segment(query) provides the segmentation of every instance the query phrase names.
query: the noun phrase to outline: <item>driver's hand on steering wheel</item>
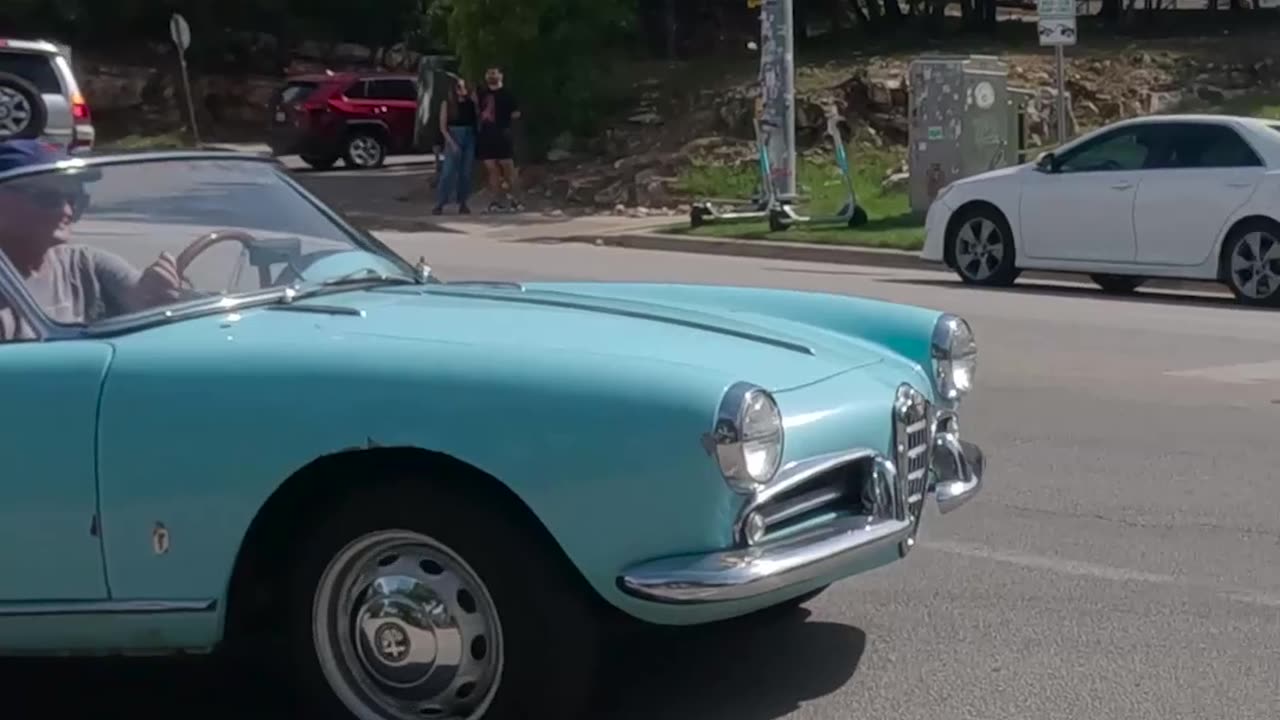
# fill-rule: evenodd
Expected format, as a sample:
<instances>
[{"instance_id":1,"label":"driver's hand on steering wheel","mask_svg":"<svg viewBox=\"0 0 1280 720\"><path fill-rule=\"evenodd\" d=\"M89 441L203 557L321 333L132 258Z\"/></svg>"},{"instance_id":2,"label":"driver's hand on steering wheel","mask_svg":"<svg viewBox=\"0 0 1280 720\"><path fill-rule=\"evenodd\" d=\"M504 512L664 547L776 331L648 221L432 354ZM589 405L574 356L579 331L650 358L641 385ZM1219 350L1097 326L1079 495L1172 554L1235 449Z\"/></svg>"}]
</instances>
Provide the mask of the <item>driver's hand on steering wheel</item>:
<instances>
[{"instance_id":1,"label":"driver's hand on steering wheel","mask_svg":"<svg viewBox=\"0 0 1280 720\"><path fill-rule=\"evenodd\" d=\"M162 252L156 261L146 268L142 273L137 284L137 290L142 301L149 306L175 301L180 298L181 278L174 256L166 252Z\"/></svg>"}]
</instances>

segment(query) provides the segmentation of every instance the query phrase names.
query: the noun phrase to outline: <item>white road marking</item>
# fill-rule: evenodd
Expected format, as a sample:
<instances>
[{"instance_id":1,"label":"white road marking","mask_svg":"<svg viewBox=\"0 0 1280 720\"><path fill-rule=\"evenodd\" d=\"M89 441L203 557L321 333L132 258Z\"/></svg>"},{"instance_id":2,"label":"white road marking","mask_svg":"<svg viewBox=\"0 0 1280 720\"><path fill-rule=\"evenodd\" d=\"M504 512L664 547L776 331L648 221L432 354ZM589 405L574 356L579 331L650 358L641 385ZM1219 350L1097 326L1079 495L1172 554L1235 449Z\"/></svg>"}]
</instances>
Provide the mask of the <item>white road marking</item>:
<instances>
[{"instance_id":1,"label":"white road marking","mask_svg":"<svg viewBox=\"0 0 1280 720\"><path fill-rule=\"evenodd\" d=\"M1053 557L1033 555L996 549L974 544L928 541L920 543L921 547L947 553L999 562L1063 574L1097 578L1117 582L1135 582L1211 590L1226 598L1240 602L1268 607L1280 608L1280 595L1251 589L1225 586L1210 580L1141 571Z\"/></svg>"},{"instance_id":2,"label":"white road marking","mask_svg":"<svg viewBox=\"0 0 1280 720\"><path fill-rule=\"evenodd\" d=\"M1270 361L1266 362L1218 366L1164 372L1166 376L1200 379L1221 383L1236 384L1247 384L1280 382L1280 361Z\"/></svg>"}]
</instances>

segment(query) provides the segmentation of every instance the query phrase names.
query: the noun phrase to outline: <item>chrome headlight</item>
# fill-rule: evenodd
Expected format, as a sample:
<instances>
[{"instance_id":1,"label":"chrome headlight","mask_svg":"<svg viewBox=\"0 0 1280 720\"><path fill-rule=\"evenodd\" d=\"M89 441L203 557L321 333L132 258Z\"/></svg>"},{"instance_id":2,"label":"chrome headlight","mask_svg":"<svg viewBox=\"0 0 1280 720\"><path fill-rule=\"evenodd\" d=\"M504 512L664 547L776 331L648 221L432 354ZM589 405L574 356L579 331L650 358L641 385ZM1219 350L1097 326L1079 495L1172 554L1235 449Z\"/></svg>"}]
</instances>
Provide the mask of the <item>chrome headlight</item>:
<instances>
[{"instance_id":1,"label":"chrome headlight","mask_svg":"<svg viewBox=\"0 0 1280 720\"><path fill-rule=\"evenodd\" d=\"M975 379L977 364L977 347L974 335L968 323L955 315L944 315L938 319L932 335L931 350L935 387L940 401L955 403L971 392Z\"/></svg>"},{"instance_id":2,"label":"chrome headlight","mask_svg":"<svg viewBox=\"0 0 1280 720\"><path fill-rule=\"evenodd\" d=\"M771 394L762 388L749 383L737 383L730 387L722 399L712 437L715 454L726 482L737 492L750 493L771 481L780 467L783 452L784 434L782 416Z\"/></svg>"}]
</instances>

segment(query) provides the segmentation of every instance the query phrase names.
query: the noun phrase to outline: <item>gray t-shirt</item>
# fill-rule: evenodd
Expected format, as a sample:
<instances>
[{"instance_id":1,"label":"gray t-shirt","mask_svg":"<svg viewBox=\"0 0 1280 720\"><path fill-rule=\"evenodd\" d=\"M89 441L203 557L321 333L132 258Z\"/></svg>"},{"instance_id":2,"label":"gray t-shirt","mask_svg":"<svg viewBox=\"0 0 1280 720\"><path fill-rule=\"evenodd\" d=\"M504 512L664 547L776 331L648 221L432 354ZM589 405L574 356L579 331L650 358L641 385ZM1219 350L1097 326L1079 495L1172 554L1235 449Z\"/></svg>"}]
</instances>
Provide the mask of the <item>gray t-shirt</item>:
<instances>
[{"instance_id":1,"label":"gray t-shirt","mask_svg":"<svg viewBox=\"0 0 1280 720\"><path fill-rule=\"evenodd\" d=\"M79 245L62 244L53 247L46 254L40 267L24 280L29 293L51 319L60 323L91 323L101 319L137 310L129 299L142 273L122 258L102 249ZM31 328L16 319L13 312L0 301L0 340L32 339L34 335Z\"/></svg>"}]
</instances>

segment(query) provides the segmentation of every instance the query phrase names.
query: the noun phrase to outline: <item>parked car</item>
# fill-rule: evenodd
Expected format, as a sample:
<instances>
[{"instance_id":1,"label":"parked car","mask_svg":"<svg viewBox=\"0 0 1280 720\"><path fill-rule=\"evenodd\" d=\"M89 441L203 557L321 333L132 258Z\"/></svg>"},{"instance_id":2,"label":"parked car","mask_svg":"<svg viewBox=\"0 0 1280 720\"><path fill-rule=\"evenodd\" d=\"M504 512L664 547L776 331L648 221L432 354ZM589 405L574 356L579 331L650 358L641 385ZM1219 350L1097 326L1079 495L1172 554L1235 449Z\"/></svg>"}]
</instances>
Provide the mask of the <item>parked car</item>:
<instances>
[{"instance_id":1,"label":"parked car","mask_svg":"<svg viewBox=\"0 0 1280 720\"><path fill-rule=\"evenodd\" d=\"M419 93L416 75L335 73L303 75L290 78L271 106L272 117L270 146L274 155L300 155L304 162L317 169L329 169L341 158L348 167L361 169L381 167L389 155L414 153Z\"/></svg>"},{"instance_id":2,"label":"parked car","mask_svg":"<svg viewBox=\"0 0 1280 720\"><path fill-rule=\"evenodd\" d=\"M1 451L7 462L0 484L0 654L178 653L249 647L251 658L283 668L316 718L509 717L513 708L552 708L565 719L585 702L596 665L618 626L694 625L805 602L834 582L895 562L913 547L924 517L950 511L979 493L985 467L983 452L960 438L959 405L975 384L976 339L964 319L934 310L846 296L764 289L667 284L448 282L345 222L268 158L219 151L99 156L0 173L0 203L25 202L75 218L62 241L116 255L140 269L167 252L185 281L177 298L114 306L132 292L119 269L79 324L41 304L9 260L0 255L0 290L11 327L29 327L26 340L0 340Z\"/></svg>"},{"instance_id":3,"label":"parked car","mask_svg":"<svg viewBox=\"0 0 1280 720\"><path fill-rule=\"evenodd\" d=\"M0 141L11 139L40 139L76 153L92 149L95 137L90 110L72 69L70 47L45 41L0 38Z\"/></svg>"},{"instance_id":4,"label":"parked car","mask_svg":"<svg viewBox=\"0 0 1280 720\"><path fill-rule=\"evenodd\" d=\"M967 283L997 286L1012 284L1023 269L1087 273L1107 292L1131 292L1152 276L1224 282L1243 304L1278 306L1280 297L1280 121L1215 115L1169 115L1127 120L1091 132L1028 164L992 171L952 183L939 193L928 211L923 259L947 264Z\"/></svg>"}]
</instances>

